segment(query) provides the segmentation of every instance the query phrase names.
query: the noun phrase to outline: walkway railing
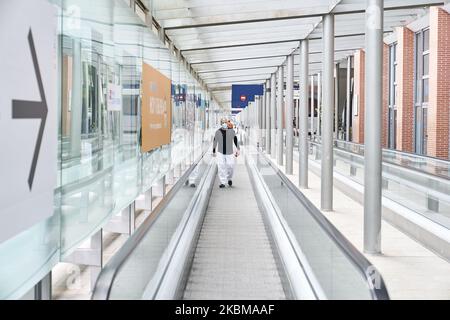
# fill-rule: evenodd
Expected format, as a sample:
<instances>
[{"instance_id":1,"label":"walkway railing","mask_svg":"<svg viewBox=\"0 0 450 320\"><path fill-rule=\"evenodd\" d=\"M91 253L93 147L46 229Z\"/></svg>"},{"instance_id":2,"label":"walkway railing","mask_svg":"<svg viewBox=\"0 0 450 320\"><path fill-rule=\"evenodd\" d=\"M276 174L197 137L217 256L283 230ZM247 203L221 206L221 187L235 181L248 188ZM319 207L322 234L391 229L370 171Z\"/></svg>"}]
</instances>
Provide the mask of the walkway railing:
<instances>
[{"instance_id":1,"label":"walkway railing","mask_svg":"<svg viewBox=\"0 0 450 320\"><path fill-rule=\"evenodd\" d=\"M446 161L389 150L383 150L382 174L383 178L382 187L383 196L445 227L450 229L450 179L445 175ZM335 141L336 146L334 150L334 167L335 171L360 184L364 185L364 146L340 141ZM321 156L321 148L318 142L310 141L310 152L312 161L320 162ZM440 169L433 169L434 164L438 165Z\"/></svg>"},{"instance_id":2,"label":"walkway railing","mask_svg":"<svg viewBox=\"0 0 450 320\"><path fill-rule=\"evenodd\" d=\"M400 151L389 149L383 149L382 158L383 156L383 162L388 162L392 164L396 164L410 169L433 175L450 180L450 161L440 159L407 152ZM335 140L334 143L337 148L364 156L364 145L340 140ZM320 143L320 137L314 137L314 142Z\"/></svg>"},{"instance_id":3,"label":"walkway railing","mask_svg":"<svg viewBox=\"0 0 450 320\"><path fill-rule=\"evenodd\" d=\"M375 268L323 215L277 167L262 153L256 151L250 152L246 156L250 158L269 193L279 219L293 247L311 286L314 290L317 299L370 299L379 300L390 299L382 277Z\"/></svg>"}]
</instances>

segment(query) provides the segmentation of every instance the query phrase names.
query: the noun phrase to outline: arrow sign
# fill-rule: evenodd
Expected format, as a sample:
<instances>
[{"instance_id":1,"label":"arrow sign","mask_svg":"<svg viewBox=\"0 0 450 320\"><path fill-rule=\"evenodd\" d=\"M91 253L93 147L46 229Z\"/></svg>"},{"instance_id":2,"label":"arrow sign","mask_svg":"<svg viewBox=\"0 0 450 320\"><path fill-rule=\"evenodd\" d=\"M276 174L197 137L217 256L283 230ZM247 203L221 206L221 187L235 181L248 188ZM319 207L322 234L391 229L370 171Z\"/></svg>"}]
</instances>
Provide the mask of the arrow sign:
<instances>
[{"instance_id":1,"label":"arrow sign","mask_svg":"<svg viewBox=\"0 0 450 320\"><path fill-rule=\"evenodd\" d=\"M35 172L38 159L47 117L48 109L44 90L36 52L32 32L30 27L28 35L28 40L32 58L36 77L39 89L41 101L12 100L12 119L41 119L37 140L35 146L31 168L29 173L28 182L30 191L32 188Z\"/></svg>"}]
</instances>

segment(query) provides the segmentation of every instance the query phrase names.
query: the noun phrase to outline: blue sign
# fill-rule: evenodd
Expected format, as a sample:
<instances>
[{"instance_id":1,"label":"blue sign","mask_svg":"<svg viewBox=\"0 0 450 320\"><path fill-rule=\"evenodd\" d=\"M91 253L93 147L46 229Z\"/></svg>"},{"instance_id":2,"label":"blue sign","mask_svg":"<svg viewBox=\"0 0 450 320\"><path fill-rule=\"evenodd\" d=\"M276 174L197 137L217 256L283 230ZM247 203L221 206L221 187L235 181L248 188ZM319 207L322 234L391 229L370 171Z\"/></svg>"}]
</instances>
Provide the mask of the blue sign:
<instances>
[{"instance_id":1,"label":"blue sign","mask_svg":"<svg viewBox=\"0 0 450 320\"><path fill-rule=\"evenodd\" d=\"M255 101L255 96L259 96L263 95L264 90L262 85L232 85L232 108L247 108L249 101Z\"/></svg>"}]
</instances>

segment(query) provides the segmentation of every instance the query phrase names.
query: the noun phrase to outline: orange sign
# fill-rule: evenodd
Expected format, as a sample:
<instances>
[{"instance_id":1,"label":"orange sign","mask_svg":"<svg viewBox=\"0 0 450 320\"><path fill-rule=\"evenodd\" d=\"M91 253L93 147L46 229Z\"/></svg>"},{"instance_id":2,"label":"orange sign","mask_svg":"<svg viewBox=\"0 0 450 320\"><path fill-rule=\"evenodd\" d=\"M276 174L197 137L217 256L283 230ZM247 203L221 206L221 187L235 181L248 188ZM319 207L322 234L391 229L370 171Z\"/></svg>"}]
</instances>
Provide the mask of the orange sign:
<instances>
[{"instance_id":1,"label":"orange sign","mask_svg":"<svg viewBox=\"0 0 450 320\"><path fill-rule=\"evenodd\" d=\"M149 65L144 63L142 75L142 135L141 152L147 152L171 142L171 125L172 121L171 116L171 80Z\"/></svg>"}]
</instances>

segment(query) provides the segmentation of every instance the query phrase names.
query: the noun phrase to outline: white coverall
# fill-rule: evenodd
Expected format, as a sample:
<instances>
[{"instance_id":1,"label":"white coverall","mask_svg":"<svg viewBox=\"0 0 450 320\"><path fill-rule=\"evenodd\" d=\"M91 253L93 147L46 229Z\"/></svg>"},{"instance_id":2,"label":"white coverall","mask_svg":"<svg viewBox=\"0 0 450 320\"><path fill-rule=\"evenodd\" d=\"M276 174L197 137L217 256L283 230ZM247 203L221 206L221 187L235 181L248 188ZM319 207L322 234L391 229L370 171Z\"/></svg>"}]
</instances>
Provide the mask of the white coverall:
<instances>
[{"instance_id":1,"label":"white coverall","mask_svg":"<svg viewBox=\"0 0 450 320\"><path fill-rule=\"evenodd\" d=\"M233 176L234 171L235 159L236 158L235 154L227 155L225 155L219 152L217 152L217 156L218 174L220 182L220 183L226 185L230 179L231 181Z\"/></svg>"},{"instance_id":2,"label":"white coverall","mask_svg":"<svg viewBox=\"0 0 450 320\"><path fill-rule=\"evenodd\" d=\"M199 167L200 163L198 163L192 171L189 177L189 185L196 184L199 172Z\"/></svg>"}]
</instances>

